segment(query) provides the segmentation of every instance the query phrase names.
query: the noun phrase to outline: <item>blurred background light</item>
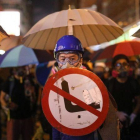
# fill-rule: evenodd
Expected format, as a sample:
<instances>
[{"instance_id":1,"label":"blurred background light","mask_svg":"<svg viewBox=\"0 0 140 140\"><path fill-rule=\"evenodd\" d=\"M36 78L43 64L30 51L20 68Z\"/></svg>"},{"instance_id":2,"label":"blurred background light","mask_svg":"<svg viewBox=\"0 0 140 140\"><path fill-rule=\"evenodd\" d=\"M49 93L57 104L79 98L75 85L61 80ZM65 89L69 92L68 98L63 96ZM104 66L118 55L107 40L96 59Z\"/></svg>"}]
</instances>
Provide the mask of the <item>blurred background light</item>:
<instances>
[{"instance_id":1,"label":"blurred background light","mask_svg":"<svg viewBox=\"0 0 140 140\"><path fill-rule=\"evenodd\" d=\"M2 55L6 52L4 50L0 50L0 55Z\"/></svg>"},{"instance_id":2,"label":"blurred background light","mask_svg":"<svg viewBox=\"0 0 140 140\"><path fill-rule=\"evenodd\" d=\"M129 36L132 36L134 33L140 29L140 25L132 27L129 31Z\"/></svg>"},{"instance_id":3,"label":"blurred background light","mask_svg":"<svg viewBox=\"0 0 140 140\"><path fill-rule=\"evenodd\" d=\"M19 11L15 11L11 10L13 11L0 11L0 24L6 32L10 35L14 35L19 36L20 34L20 13Z\"/></svg>"}]
</instances>

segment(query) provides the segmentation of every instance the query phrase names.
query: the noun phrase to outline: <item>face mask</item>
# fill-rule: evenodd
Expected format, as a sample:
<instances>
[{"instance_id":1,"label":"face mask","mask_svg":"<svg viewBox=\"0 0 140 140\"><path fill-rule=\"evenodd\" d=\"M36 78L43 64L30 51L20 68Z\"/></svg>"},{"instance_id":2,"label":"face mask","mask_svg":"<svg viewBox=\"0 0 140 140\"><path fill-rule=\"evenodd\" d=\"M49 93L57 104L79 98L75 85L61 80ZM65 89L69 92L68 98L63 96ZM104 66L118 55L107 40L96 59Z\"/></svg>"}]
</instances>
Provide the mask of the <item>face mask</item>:
<instances>
[{"instance_id":1,"label":"face mask","mask_svg":"<svg viewBox=\"0 0 140 140\"><path fill-rule=\"evenodd\" d=\"M126 78L128 76L128 72L126 71L121 71L118 75L119 78Z\"/></svg>"},{"instance_id":2,"label":"face mask","mask_svg":"<svg viewBox=\"0 0 140 140\"><path fill-rule=\"evenodd\" d=\"M75 66L71 64L68 63L70 62L66 62L65 64L60 67L60 69L70 68L75 67L80 67L82 65L79 63L78 62L77 66Z\"/></svg>"},{"instance_id":3,"label":"face mask","mask_svg":"<svg viewBox=\"0 0 140 140\"><path fill-rule=\"evenodd\" d=\"M128 71L126 71L126 66L128 66L124 63L125 64L121 64L119 69L118 72L118 77L121 78L126 78L128 75ZM118 62L118 64L119 64L119 63Z\"/></svg>"},{"instance_id":4,"label":"face mask","mask_svg":"<svg viewBox=\"0 0 140 140\"><path fill-rule=\"evenodd\" d=\"M102 72L95 72L95 73L98 77L102 78L104 73Z\"/></svg>"}]
</instances>

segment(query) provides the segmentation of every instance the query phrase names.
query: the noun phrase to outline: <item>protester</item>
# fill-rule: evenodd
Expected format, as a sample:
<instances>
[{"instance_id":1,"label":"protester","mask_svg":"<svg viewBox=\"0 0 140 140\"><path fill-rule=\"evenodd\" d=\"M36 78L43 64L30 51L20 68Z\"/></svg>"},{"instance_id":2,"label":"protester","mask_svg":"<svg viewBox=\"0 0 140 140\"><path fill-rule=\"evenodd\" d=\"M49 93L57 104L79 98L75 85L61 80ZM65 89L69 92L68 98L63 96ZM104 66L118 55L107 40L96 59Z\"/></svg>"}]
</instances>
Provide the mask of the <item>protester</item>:
<instances>
[{"instance_id":1,"label":"protester","mask_svg":"<svg viewBox=\"0 0 140 140\"><path fill-rule=\"evenodd\" d=\"M8 120L7 121L7 140L19 140L21 135L23 140L31 140L31 139L33 132L32 112L32 109L35 99L34 87L33 87L31 82L28 78L24 79L25 77L25 73L23 68L17 68L11 70L11 74L6 81L2 90L1 95L1 103L3 108L4 108L7 115Z\"/></svg>"},{"instance_id":2,"label":"protester","mask_svg":"<svg viewBox=\"0 0 140 140\"><path fill-rule=\"evenodd\" d=\"M123 127L121 135L122 140L129 140L140 139L140 123L138 115L140 108L140 87L138 83L131 75L131 70L129 65L129 61L128 57L122 54L115 56L112 61L112 68L113 66L112 76L115 78L110 79L108 83L107 84L107 88L114 98L117 104L118 108L117 115L123 125Z\"/></svg>"},{"instance_id":3,"label":"protester","mask_svg":"<svg viewBox=\"0 0 140 140\"><path fill-rule=\"evenodd\" d=\"M131 72L131 76L134 77L138 82L140 86L140 65L139 60L134 56L133 56L129 57Z\"/></svg>"},{"instance_id":4,"label":"protester","mask_svg":"<svg viewBox=\"0 0 140 140\"><path fill-rule=\"evenodd\" d=\"M96 62L94 66L93 71L103 82L105 84L108 80L108 76L107 78L105 77L106 75L105 76L106 72L106 66L104 62Z\"/></svg>"},{"instance_id":5,"label":"protester","mask_svg":"<svg viewBox=\"0 0 140 140\"><path fill-rule=\"evenodd\" d=\"M80 41L75 37L71 35L66 35L59 39L54 50L54 55L57 62L52 70L52 74L54 74L59 71L63 69L68 68L75 67L85 69L85 68L82 64L84 50L82 46ZM94 140L96 139L101 140L105 140L109 139L118 140L119 138L117 134L118 134L118 124L116 115L114 115L115 110L110 101L110 106L107 119L100 129L101 130L97 130L87 135L81 136L71 136L58 131L57 129L53 128L52 129L53 132L52 133L53 140ZM110 118L108 117L111 116ZM112 134L109 133L111 132Z\"/></svg>"}]
</instances>

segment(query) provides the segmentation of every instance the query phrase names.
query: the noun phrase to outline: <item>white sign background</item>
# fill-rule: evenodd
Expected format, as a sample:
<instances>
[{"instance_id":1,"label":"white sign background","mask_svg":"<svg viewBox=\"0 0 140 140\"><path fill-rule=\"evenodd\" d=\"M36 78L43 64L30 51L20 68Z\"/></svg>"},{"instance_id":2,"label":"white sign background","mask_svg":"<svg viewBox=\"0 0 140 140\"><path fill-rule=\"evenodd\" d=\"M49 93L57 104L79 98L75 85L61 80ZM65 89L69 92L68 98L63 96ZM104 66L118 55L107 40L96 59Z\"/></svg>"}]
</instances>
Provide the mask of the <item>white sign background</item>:
<instances>
[{"instance_id":1,"label":"white sign background","mask_svg":"<svg viewBox=\"0 0 140 140\"><path fill-rule=\"evenodd\" d=\"M75 129L79 129L87 127L94 123L98 118L97 116L93 114L88 111L72 112L72 113L67 111L65 107L64 99L65 98L60 95L54 92L55 91L50 91L49 98L49 106L52 114L57 121L64 126L70 128ZM98 96L101 102L100 103L100 109L96 109L101 112L102 110L103 102L102 95L100 90L94 81L87 77L79 74L70 74L65 76L64 76L56 81L54 85L62 89L61 85L62 79L62 78L66 81L68 82L70 94L75 97L84 102L85 102L83 95L83 90L90 90L94 88L95 90L95 87L98 91ZM75 87L73 91L72 87ZM78 117L79 115L80 117L80 118Z\"/></svg>"}]
</instances>

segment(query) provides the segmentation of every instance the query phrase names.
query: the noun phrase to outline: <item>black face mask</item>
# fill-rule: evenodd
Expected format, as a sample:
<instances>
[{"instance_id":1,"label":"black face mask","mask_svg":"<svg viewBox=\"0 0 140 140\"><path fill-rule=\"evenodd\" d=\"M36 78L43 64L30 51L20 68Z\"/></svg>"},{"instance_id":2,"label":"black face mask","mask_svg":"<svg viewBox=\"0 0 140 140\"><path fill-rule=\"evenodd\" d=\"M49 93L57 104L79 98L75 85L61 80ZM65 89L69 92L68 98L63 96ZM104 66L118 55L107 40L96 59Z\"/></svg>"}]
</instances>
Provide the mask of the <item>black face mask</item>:
<instances>
[{"instance_id":1,"label":"black face mask","mask_svg":"<svg viewBox=\"0 0 140 140\"><path fill-rule=\"evenodd\" d=\"M104 73L105 72L96 72L95 74L100 78L102 78Z\"/></svg>"},{"instance_id":2,"label":"black face mask","mask_svg":"<svg viewBox=\"0 0 140 140\"><path fill-rule=\"evenodd\" d=\"M126 71L121 71L118 76L120 78L126 78L128 76L128 72Z\"/></svg>"}]
</instances>

